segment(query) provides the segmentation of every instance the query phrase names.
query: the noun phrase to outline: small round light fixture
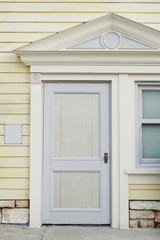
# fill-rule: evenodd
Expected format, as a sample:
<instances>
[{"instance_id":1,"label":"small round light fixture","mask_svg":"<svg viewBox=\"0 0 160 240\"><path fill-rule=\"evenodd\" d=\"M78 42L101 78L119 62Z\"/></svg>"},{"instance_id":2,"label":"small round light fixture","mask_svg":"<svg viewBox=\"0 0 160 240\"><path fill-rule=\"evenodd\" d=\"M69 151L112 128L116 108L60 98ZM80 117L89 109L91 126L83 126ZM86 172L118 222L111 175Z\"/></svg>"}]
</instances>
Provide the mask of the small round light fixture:
<instances>
[{"instance_id":1,"label":"small round light fixture","mask_svg":"<svg viewBox=\"0 0 160 240\"><path fill-rule=\"evenodd\" d=\"M119 47L121 43L121 37L117 32L111 31L103 35L102 40L103 45L108 48L113 49L115 49Z\"/></svg>"}]
</instances>

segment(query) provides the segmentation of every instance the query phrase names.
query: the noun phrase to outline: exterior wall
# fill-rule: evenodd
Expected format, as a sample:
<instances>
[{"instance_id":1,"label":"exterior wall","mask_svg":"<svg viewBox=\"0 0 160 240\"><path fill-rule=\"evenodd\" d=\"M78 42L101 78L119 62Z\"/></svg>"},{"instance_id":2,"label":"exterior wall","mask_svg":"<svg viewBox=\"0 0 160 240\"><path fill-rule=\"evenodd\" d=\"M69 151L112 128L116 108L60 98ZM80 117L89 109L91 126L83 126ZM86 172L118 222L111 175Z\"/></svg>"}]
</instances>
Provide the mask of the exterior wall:
<instances>
[{"instance_id":1,"label":"exterior wall","mask_svg":"<svg viewBox=\"0 0 160 240\"><path fill-rule=\"evenodd\" d=\"M28 224L29 220L29 201L27 200L0 200L0 223L6 223L10 224L14 223L21 224Z\"/></svg>"},{"instance_id":2,"label":"exterior wall","mask_svg":"<svg viewBox=\"0 0 160 240\"><path fill-rule=\"evenodd\" d=\"M45 1L39 0L32 1L30 0L15 0L0 1L0 88L0 199L29 199L29 137L30 131L29 127L30 121L30 79L29 70L12 51L17 48L31 42L77 25L83 22L91 20L102 16L108 13L113 12L122 16L154 28L160 30L160 16L158 13L160 9L160 4L159 0L155 0L153 5L152 1L134 0L131 3L129 0L121 1L120 0L112 1L101 0L99 4L97 0L84 0L74 1L60 0L56 2L52 0ZM23 124L23 141L22 145L8 145L4 144L4 124ZM151 184L143 186L143 193L140 198L150 200L150 194ZM132 189L138 186L133 184L130 188L130 199L139 199L138 195L139 189ZM159 185L158 188L154 190L155 194L152 199L156 196L157 201L159 198Z\"/></svg>"},{"instance_id":3,"label":"exterior wall","mask_svg":"<svg viewBox=\"0 0 160 240\"><path fill-rule=\"evenodd\" d=\"M129 213L130 219L130 227L136 228L140 227L141 228L160 228L160 201L130 201L130 215Z\"/></svg>"},{"instance_id":4,"label":"exterior wall","mask_svg":"<svg viewBox=\"0 0 160 240\"><path fill-rule=\"evenodd\" d=\"M129 187L129 199L132 200L160 200L160 184L130 184Z\"/></svg>"}]
</instances>

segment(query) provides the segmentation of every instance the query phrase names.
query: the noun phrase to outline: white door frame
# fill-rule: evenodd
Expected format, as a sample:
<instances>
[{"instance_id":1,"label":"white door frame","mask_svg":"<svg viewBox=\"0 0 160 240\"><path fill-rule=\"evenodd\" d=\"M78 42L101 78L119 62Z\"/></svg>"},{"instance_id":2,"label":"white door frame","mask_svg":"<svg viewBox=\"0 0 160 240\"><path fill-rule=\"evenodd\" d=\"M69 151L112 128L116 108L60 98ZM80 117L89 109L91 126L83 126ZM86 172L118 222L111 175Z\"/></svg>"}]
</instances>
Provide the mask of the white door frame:
<instances>
[{"instance_id":1,"label":"white door frame","mask_svg":"<svg viewBox=\"0 0 160 240\"><path fill-rule=\"evenodd\" d=\"M135 81L130 81L128 73L133 74L160 73L159 66L139 66L141 67L133 66L116 66L112 67L92 66L88 67L84 66L77 67L73 66L56 67L48 66L31 66L31 139L30 162L30 227L40 227L42 224L42 190L43 168L43 81L96 81L97 83L100 81L109 81L111 84L111 108L112 141L112 164L111 183L112 187L111 192L112 195L111 200L111 210L112 214L111 219L111 226L114 228L128 228L129 224L128 214L129 210L128 203L128 175L124 172L129 168L128 163L128 156L126 153L126 141L128 140L130 132L128 131L125 118L127 112L127 120L131 119L130 112L126 110L127 106L126 99L126 90L131 89L132 98ZM134 152L134 142L132 149ZM134 137L134 128L133 130L133 139Z\"/></svg>"}]
</instances>

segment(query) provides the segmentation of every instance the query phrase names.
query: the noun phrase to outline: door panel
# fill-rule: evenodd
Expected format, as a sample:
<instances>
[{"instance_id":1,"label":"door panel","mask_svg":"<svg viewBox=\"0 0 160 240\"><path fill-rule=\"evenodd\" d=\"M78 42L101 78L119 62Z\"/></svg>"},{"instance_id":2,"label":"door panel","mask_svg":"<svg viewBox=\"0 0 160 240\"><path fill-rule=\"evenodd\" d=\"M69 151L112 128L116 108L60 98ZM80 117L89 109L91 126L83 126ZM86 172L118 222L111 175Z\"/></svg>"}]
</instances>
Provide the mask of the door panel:
<instances>
[{"instance_id":1,"label":"door panel","mask_svg":"<svg viewBox=\"0 0 160 240\"><path fill-rule=\"evenodd\" d=\"M54 97L54 157L99 157L99 94L55 94Z\"/></svg>"},{"instance_id":2,"label":"door panel","mask_svg":"<svg viewBox=\"0 0 160 240\"><path fill-rule=\"evenodd\" d=\"M97 172L55 172L54 175L54 196L53 194L54 200L54 208L99 208L99 173Z\"/></svg>"},{"instance_id":3,"label":"door panel","mask_svg":"<svg viewBox=\"0 0 160 240\"><path fill-rule=\"evenodd\" d=\"M110 220L109 165L104 163L104 152L109 153L109 84L61 84L45 83L44 114L44 185L43 194L44 198L43 205L43 223L54 224L109 224Z\"/></svg>"}]
</instances>

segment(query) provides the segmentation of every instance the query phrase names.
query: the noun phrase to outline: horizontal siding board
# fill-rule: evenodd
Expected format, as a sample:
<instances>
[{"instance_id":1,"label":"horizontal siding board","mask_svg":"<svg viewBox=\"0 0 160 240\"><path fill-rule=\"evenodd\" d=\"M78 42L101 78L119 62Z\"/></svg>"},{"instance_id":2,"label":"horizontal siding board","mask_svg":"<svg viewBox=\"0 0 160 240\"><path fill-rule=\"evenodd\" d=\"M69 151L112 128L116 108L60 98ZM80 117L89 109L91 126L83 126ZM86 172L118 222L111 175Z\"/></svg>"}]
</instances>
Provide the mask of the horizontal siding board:
<instances>
[{"instance_id":1,"label":"horizontal siding board","mask_svg":"<svg viewBox=\"0 0 160 240\"><path fill-rule=\"evenodd\" d=\"M60 2L65 3L65 2L70 3L83 2L81 3L90 2L97 2L95 3L104 2L119 3L123 2L130 3L145 2L143 3L159 3L159 0L152 0L154 1L148 0L130 0L132 1L128 0L99 0L101 1L95 0L54 0L56 1L52 0L46 0L45 2L48 3L53 3L58 2L56 3ZM0 2L6 2L10 3L17 2L29 2L27 3L32 2L30 3L36 2L34 3L39 2L37 3L42 2L43 2L45 1L43 0L0 0Z\"/></svg>"},{"instance_id":2,"label":"horizontal siding board","mask_svg":"<svg viewBox=\"0 0 160 240\"><path fill-rule=\"evenodd\" d=\"M0 135L4 135L4 125L0 125Z\"/></svg>"},{"instance_id":3,"label":"horizontal siding board","mask_svg":"<svg viewBox=\"0 0 160 240\"><path fill-rule=\"evenodd\" d=\"M29 114L30 112L30 104L0 104L0 114Z\"/></svg>"},{"instance_id":4,"label":"horizontal siding board","mask_svg":"<svg viewBox=\"0 0 160 240\"><path fill-rule=\"evenodd\" d=\"M29 189L29 179L12 179L0 178L0 189L9 189L7 190L14 189Z\"/></svg>"},{"instance_id":5,"label":"horizontal siding board","mask_svg":"<svg viewBox=\"0 0 160 240\"><path fill-rule=\"evenodd\" d=\"M116 3L118 2L112 3L101 3L99 4L91 2L89 4L88 2L78 3L73 2L71 3L54 3L48 3L46 4L45 2L41 3L19 3L15 2L14 4L6 3L0 3L0 11L3 12L116 12L114 13L123 12L152 12L150 13L156 12L160 12L160 4L145 3Z\"/></svg>"},{"instance_id":6,"label":"horizontal siding board","mask_svg":"<svg viewBox=\"0 0 160 240\"><path fill-rule=\"evenodd\" d=\"M71 23L89 21L103 16L107 14L105 13L78 13L73 13L75 12L69 13L34 13L28 12L30 13L1 13L0 16L0 22L10 22L14 23L19 22L41 22L46 23L44 22L65 23ZM139 22L152 22L150 23L159 22L160 20L160 16L159 14L145 13L147 14L140 13L134 12L136 13L119 13L119 15Z\"/></svg>"},{"instance_id":7,"label":"horizontal siding board","mask_svg":"<svg viewBox=\"0 0 160 240\"><path fill-rule=\"evenodd\" d=\"M22 63L0 63L0 72L29 72L29 67L27 67Z\"/></svg>"},{"instance_id":8,"label":"horizontal siding board","mask_svg":"<svg viewBox=\"0 0 160 240\"><path fill-rule=\"evenodd\" d=\"M160 175L153 175L155 174L151 175L147 175L143 174L144 175L130 175L129 178L129 184L135 185L136 184L146 184L144 185L150 184L148 185L153 184L160 184Z\"/></svg>"},{"instance_id":9,"label":"horizontal siding board","mask_svg":"<svg viewBox=\"0 0 160 240\"><path fill-rule=\"evenodd\" d=\"M0 148L2 144L3 146L5 144L4 141L4 136L0 136Z\"/></svg>"},{"instance_id":10,"label":"horizontal siding board","mask_svg":"<svg viewBox=\"0 0 160 240\"><path fill-rule=\"evenodd\" d=\"M23 141L22 144L26 145L30 145L30 136L23 136L22 141Z\"/></svg>"},{"instance_id":11,"label":"horizontal siding board","mask_svg":"<svg viewBox=\"0 0 160 240\"><path fill-rule=\"evenodd\" d=\"M7 157L3 158L4 157L0 157L0 168L9 168L7 167L12 168L13 166L13 168L17 167L16 168L20 167L20 168L24 167L23 168L29 167L30 162L28 157L9 157L11 158Z\"/></svg>"},{"instance_id":12,"label":"horizontal siding board","mask_svg":"<svg viewBox=\"0 0 160 240\"><path fill-rule=\"evenodd\" d=\"M135 185L130 184L129 187L130 190L150 190L154 189L157 190L155 189L160 190L160 184L135 184L137 185L133 184Z\"/></svg>"},{"instance_id":13,"label":"horizontal siding board","mask_svg":"<svg viewBox=\"0 0 160 240\"><path fill-rule=\"evenodd\" d=\"M29 146L21 146L23 145L12 146L4 145L6 146L1 146L0 149L0 155L1 157L5 156L9 157L8 156L14 157L15 156L29 156L30 152Z\"/></svg>"},{"instance_id":14,"label":"horizontal siding board","mask_svg":"<svg viewBox=\"0 0 160 240\"><path fill-rule=\"evenodd\" d=\"M0 168L0 177L3 178L29 178L29 168Z\"/></svg>"},{"instance_id":15,"label":"horizontal siding board","mask_svg":"<svg viewBox=\"0 0 160 240\"><path fill-rule=\"evenodd\" d=\"M132 200L160 200L160 184L130 184L129 187L129 199Z\"/></svg>"},{"instance_id":16,"label":"horizontal siding board","mask_svg":"<svg viewBox=\"0 0 160 240\"><path fill-rule=\"evenodd\" d=\"M0 63L4 63L5 62L10 63L14 62L21 63L21 60L20 59L16 54L12 53L0 53Z\"/></svg>"},{"instance_id":17,"label":"horizontal siding board","mask_svg":"<svg viewBox=\"0 0 160 240\"><path fill-rule=\"evenodd\" d=\"M30 122L30 116L28 115L0 115L0 123L3 124L29 124Z\"/></svg>"},{"instance_id":18,"label":"horizontal siding board","mask_svg":"<svg viewBox=\"0 0 160 240\"><path fill-rule=\"evenodd\" d=\"M55 14L51 13L1 13L0 16L0 22L45 22L59 22L63 23L68 22L68 23L77 22L82 22L87 21L106 15L105 13L53 13Z\"/></svg>"},{"instance_id":19,"label":"horizontal siding board","mask_svg":"<svg viewBox=\"0 0 160 240\"><path fill-rule=\"evenodd\" d=\"M16 83L23 82L30 82L30 74L28 73L0 73L0 83L5 82L3 83L7 82L11 83L12 82L16 82L14 83L18 82Z\"/></svg>"},{"instance_id":20,"label":"horizontal siding board","mask_svg":"<svg viewBox=\"0 0 160 240\"><path fill-rule=\"evenodd\" d=\"M129 199L132 200L160 200L160 190L130 190L129 193Z\"/></svg>"},{"instance_id":21,"label":"horizontal siding board","mask_svg":"<svg viewBox=\"0 0 160 240\"><path fill-rule=\"evenodd\" d=\"M30 125L23 125L23 132L22 130L23 136L29 136L30 134ZM3 137L4 133L4 125L0 125L0 135L2 135Z\"/></svg>"},{"instance_id":22,"label":"horizontal siding board","mask_svg":"<svg viewBox=\"0 0 160 240\"><path fill-rule=\"evenodd\" d=\"M23 125L23 136L27 136L30 135L30 125Z\"/></svg>"},{"instance_id":23,"label":"horizontal siding board","mask_svg":"<svg viewBox=\"0 0 160 240\"><path fill-rule=\"evenodd\" d=\"M0 94L0 101L1 105L3 102L4 104L9 103L13 103L11 104L16 103L14 104L21 103L30 103L30 94L13 94L9 93L11 94Z\"/></svg>"},{"instance_id":24,"label":"horizontal siding board","mask_svg":"<svg viewBox=\"0 0 160 240\"><path fill-rule=\"evenodd\" d=\"M28 136L23 136L22 138L22 142L21 146L26 145L24 146L28 145L29 147L30 143L30 137ZM0 135L0 147L4 145L5 147L6 145L4 139L4 138L5 137Z\"/></svg>"},{"instance_id":25,"label":"horizontal siding board","mask_svg":"<svg viewBox=\"0 0 160 240\"><path fill-rule=\"evenodd\" d=\"M15 190L11 189L8 191L9 190L0 189L0 199L29 199L29 190L20 190L22 189L18 190Z\"/></svg>"},{"instance_id":26,"label":"horizontal siding board","mask_svg":"<svg viewBox=\"0 0 160 240\"><path fill-rule=\"evenodd\" d=\"M81 23L0 23L0 32L45 32L49 33L50 31L52 34L53 30L55 32L59 32L66 29L73 27L80 24ZM0 51L2 52L6 51L10 51L14 50L19 47L21 47L27 44L27 42L23 43L14 43L10 44L6 43L0 43ZM145 23L147 24L144 23L144 25L157 29L159 29L159 23L155 24L149 23L150 24Z\"/></svg>"},{"instance_id":27,"label":"horizontal siding board","mask_svg":"<svg viewBox=\"0 0 160 240\"><path fill-rule=\"evenodd\" d=\"M73 27L81 23L42 23L32 22L30 23L0 23L0 32L48 32L46 33L51 32L51 34L54 30L54 32L58 32L66 29L69 28Z\"/></svg>"},{"instance_id":28,"label":"horizontal siding board","mask_svg":"<svg viewBox=\"0 0 160 240\"><path fill-rule=\"evenodd\" d=\"M144 24L147 26L151 28L153 28L160 31L160 24L159 23L157 24Z\"/></svg>"},{"instance_id":29,"label":"horizontal siding board","mask_svg":"<svg viewBox=\"0 0 160 240\"><path fill-rule=\"evenodd\" d=\"M10 94L17 93L21 93L19 94L26 93L30 93L30 84L25 84L21 83L17 84L19 83L10 84L6 83L7 84L3 83L3 85L1 82L0 93L4 94L5 93L12 93Z\"/></svg>"},{"instance_id":30,"label":"horizontal siding board","mask_svg":"<svg viewBox=\"0 0 160 240\"><path fill-rule=\"evenodd\" d=\"M0 43L0 52L11 52L16 49L21 47L27 44L28 43ZM6 31L8 31L7 28Z\"/></svg>"},{"instance_id":31,"label":"horizontal siding board","mask_svg":"<svg viewBox=\"0 0 160 240\"><path fill-rule=\"evenodd\" d=\"M48 33L27 33L29 32L25 33L10 33L6 32L8 33L0 33L1 37L0 38L0 42L8 42L13 43L11 42L20 43L22 42L26 44L29 42L32 42L49 36L53 34L54 34L54 32Z\"/></svg>"}]
</instances>

